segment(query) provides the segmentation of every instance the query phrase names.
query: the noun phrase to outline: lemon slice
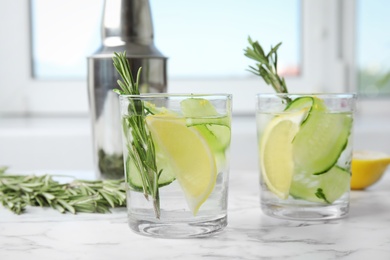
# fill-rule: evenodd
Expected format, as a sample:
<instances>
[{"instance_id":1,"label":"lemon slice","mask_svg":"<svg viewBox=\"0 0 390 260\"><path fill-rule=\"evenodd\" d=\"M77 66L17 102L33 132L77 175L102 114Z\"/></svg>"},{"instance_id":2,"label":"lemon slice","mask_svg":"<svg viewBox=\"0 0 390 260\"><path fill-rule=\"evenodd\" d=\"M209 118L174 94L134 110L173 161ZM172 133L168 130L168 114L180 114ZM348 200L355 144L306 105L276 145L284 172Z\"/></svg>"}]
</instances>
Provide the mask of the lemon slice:
<instances>
[{"instance_id":1,"label":"lemon slice","mask_svg":"<svg viewBox=\"0 0 390 260\"><path fill-rule=\"evenodd\" d=\"M390 155L381 152L369 151L354 151L353 153L351 169L352 167L351 189L358 190L364 189L370 186L379 181L382 176L386 170L387 167L390 163Z\"/></svg>"},{"instance_id":2,"label":"lemon slice","mask_svg":"<svg viewBox=\"0 0 390 260\"><path fill-rule=\"evenodd\" d=\"M294 170L293 155L293 147L292 142L299 129L301 123L306 117L309 109L305 108L304 109L291 113L278 116L271 120L264 131L260 143L260 165L263 179L270 191L280 198L285 200L288 196Z\"/></svg>"},{"instance_id":3,"label":"lemon slice","mask_svg":"<svg viewBox=\"0 0 390 260\"><path fill-rule=\"evenodd\" d=\"M154 140L160 148L165 154L172 168L173 173L178 181L185 195L188 206L194 215L196 215L200 207L208 198L215 186L217 174L216 163L212 152L207 143L199 132L194 128L186 126L186 121L184 118L160 115L151 115L146 117L146 122Z\"/></svg>"}]
</instances>

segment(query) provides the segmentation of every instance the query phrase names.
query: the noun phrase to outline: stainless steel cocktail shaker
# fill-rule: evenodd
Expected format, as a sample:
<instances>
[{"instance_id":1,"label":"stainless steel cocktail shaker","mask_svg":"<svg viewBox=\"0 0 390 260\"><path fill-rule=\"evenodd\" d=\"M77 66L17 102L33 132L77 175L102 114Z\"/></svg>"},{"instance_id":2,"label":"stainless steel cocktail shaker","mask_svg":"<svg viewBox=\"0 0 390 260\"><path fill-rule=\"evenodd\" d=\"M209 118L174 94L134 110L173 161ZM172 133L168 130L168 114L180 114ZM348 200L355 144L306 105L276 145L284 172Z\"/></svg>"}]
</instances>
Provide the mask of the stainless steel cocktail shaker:
<instances>
[{"instance_id":1,"label":"stainless steel cocktail shaker","mask_svg":"<svg viewBox=\"0 0 390 260\"><path fill-rule=\"evenodd\" d=\"M136 75L138 69L142 66L142 72L140 80L140 89L141 93L154 92L166 92L167 86L167 73L166 68L167 58L162 55L153 44L153 27L149 0L105 0L102 24L102 46L97 52L88 58L88 85L90 112L92 123L93 146L96 174L98 178L109 179L124 178L123 153L121 135L121 126L118 96L111 90L118 88L117 81L121 77L114 68L112 58L115 52L126 52L133 74Z\"/></svg>"}]
</instances>

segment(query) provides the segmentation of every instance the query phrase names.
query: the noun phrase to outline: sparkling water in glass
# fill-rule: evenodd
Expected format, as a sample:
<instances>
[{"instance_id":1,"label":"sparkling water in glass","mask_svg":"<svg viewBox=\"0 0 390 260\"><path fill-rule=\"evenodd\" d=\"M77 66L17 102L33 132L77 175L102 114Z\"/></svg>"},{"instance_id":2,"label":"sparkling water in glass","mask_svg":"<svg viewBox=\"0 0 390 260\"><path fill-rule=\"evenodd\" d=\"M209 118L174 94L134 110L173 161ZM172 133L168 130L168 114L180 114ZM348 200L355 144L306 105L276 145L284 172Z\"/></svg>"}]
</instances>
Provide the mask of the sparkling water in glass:
<instances>
[{"instance_id":1,"label":"sparkling water in glass","mask_svg":"<svg viewBox=\"0 0 390 260\"><path fill-rule=\"evenodd\" d=\"M282 218L304 220L318 220L339 218L346 216L349 210L350 178L351 174L353 115L356 97L354 94L258 94L256 112L259 156L261 208L266 215Z\"/></svg>"},{"instance_id":2,"label":"sparkling water in glass","mask_svg":"<svg viewBox=\"0 0 390 260\"><path fill-rule=\"evenodd\" d=\"M120 96L122 119L122 125L127 199L128 221L131 229L137 233L149 236L168 238L184 238L210 236L219 232L227 225L227 206L229 163L229 153L231 134L231 95L225 94L212 95L182 94L142 94L140 95L124 95Z\"/></svg>"}]
</instances>

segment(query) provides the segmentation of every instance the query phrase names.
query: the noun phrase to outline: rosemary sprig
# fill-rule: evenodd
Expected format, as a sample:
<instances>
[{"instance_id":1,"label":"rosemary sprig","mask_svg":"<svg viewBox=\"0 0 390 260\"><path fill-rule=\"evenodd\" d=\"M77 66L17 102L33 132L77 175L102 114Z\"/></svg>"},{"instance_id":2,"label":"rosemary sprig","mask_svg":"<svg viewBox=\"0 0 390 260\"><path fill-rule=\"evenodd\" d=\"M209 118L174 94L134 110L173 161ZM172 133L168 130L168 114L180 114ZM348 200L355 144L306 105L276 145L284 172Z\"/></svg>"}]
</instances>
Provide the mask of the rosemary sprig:
<instances>
[{"instance_id":1,"label":"rosemary sprig","mask_svg":"<svg viewBox=\"0 0 390 260\"><path fill-rule=\"evenodd\" d=\"M277 93L288 93L288 92L284 78L279 76L277 70L277 61L278 63L277 51L282 43L278 43L275 47L271 47L271 50L266 55L260 44L256 40L255 42L248 36L248 41L251 47L247 47L244 51L245 56L256 61L256 67L249 66L249 71L257 75L262 77L267 84L272 86Z\"/></svg>"},{"instance_id":2,"label":"rosemary sprig","mask_svg":"<svg viewBox=\"0 0 390 260\"><path fill-rule=\"evenodd\" d=\"M54 175L45 174L44 176L5 174L6 168L0 168L0 203L5 207L17 214L22 214L28 206L50 207L57 210L62 213L69 212L76 214L77 212L94 213L106 213L110 212L110 208L121 207L125 207L126 198L124 184L123 180L99 180L95 181L77 180L64 184L53 180Z\"/></svg>"},{"instance_id":3,"label":"rosemary sprig","mask_svg":"<svg viewBox=\"0 0 390 260\"><path fill-rule=\"evenodd\" d=\"M155 214L158 219L160 218L160 205L158 183L159 176L161 175L162 170L158 171L156 163L156 159L155 150L152 137L144 121L149 110L145 109L143 102L140 100L132 100L128 106L129 116L123 119L123 130L125 134L130 158L133 161L139 172L142 180L144 197L148 200L150 195L152 197ZM113 90L120 95L139 95L139 81L141 70L141 66L138 70L136 80L134 80L129 63L126 57L126 52L121 53L114 53L113 62L114 60L114 66L122 78L122 81L118 79L118 85L122 88ZM127 136L131 133L131 137Z\"/></svg>"}]
</instances>

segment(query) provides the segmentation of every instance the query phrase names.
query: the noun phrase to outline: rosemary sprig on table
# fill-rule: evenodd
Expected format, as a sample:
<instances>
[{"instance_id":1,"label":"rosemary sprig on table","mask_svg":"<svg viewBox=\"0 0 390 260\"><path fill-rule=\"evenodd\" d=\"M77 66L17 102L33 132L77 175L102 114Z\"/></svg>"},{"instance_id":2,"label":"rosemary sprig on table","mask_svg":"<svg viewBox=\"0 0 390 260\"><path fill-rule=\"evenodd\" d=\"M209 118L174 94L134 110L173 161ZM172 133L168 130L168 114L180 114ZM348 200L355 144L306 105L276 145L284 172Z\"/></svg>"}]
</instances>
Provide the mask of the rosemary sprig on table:
<instances>
[{"instance_id":1,"label":"rosemary sprig on table","mask_svg":"<svg viewBox=\"0 0 390 260\"><path fill-rule=\"evenodd\" d=\"M123 180L99 180L95 181L77 180L64 184L54 180L55 175L50 175L46 174L41 176L5 174L6 168L0 168L0 203L5 207L17 214L23 213L27 206L31 206L50 207L57 210L62 213L69 212L76 214L77 212L94 213L108 213L110 208L120 207L124 207L126 199L124 184Z\"/></svg>"},{"instance_id":2,"label":"rosemary sprig on table","mask_svg":"<svg viewBox=\"0 0 390 260\"><path fill-rule=\"evenodd\" d=\"M266 55L260 44L256 40L255 42L248 36L248 41L251 47L247 47L244 51L245 56L256 61L256 67L249 66L250 70L249 71L257 75L262 77L267 84L272 86L277 93L288 93L288 92L284 78L279 76L277 70L277 61L278 63L277 51L282 43L278 43L275 47L271 47L271 50Z\"/></svg>"},{"instance_id":3,"label":"rosemary sprig on table","mask_svg":"<svg viewBox=\"0 0 390 260\"><path fill-rule=\"evenodd\" d=\"M156 163L156 159L155 150L151 134L148 130L144 120L147 114L142 100L130 100L128 109L129 113L129 117L123 118L123 130L125 134L130 158L137 168L140 174L142 180L143 192L146 199L149 200L149 196L152 197L156 218L160 218L160 205L158 185L158 180L162 170L158 171ZM139 77L140 79L141 67L138 71L136 80L134 80L129 63L125 53L114 53L113 62L114 60L114 66L122 78L123 81L118 80L118 85L122 88L113 90L120 95L139 95ZM131 138L127 136L131 131Z\"/></svg>"}]
</instances>

